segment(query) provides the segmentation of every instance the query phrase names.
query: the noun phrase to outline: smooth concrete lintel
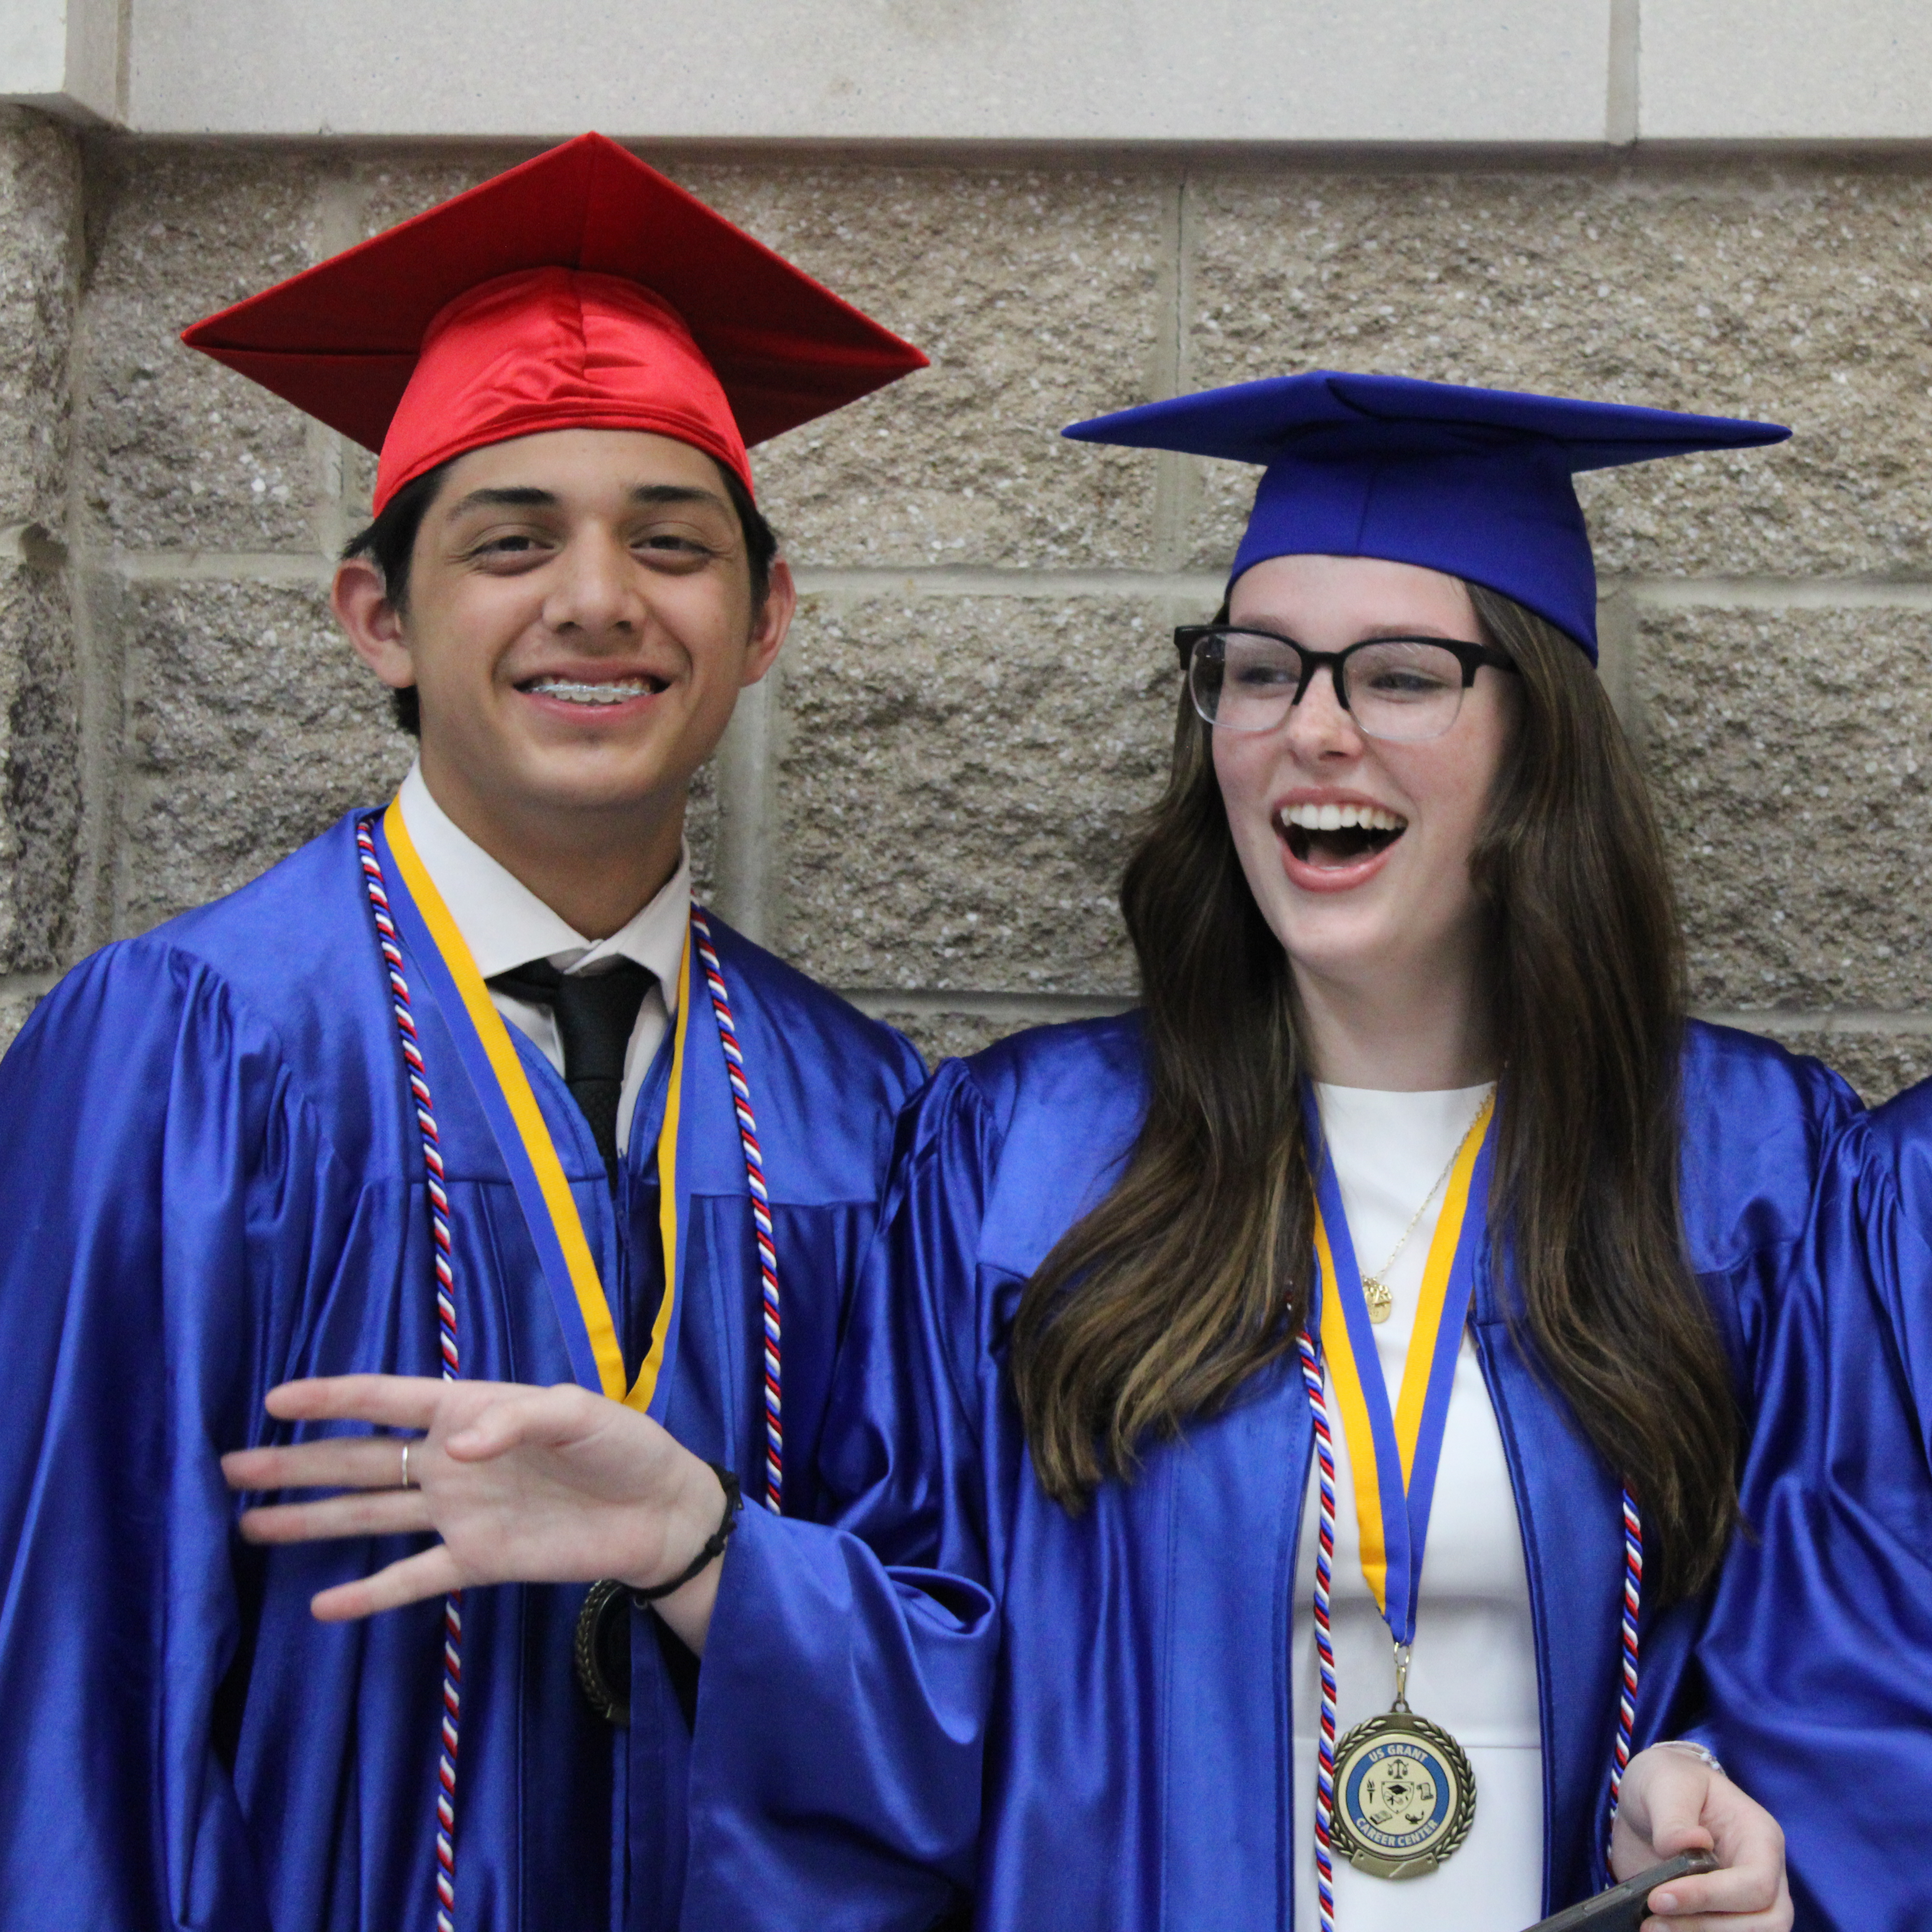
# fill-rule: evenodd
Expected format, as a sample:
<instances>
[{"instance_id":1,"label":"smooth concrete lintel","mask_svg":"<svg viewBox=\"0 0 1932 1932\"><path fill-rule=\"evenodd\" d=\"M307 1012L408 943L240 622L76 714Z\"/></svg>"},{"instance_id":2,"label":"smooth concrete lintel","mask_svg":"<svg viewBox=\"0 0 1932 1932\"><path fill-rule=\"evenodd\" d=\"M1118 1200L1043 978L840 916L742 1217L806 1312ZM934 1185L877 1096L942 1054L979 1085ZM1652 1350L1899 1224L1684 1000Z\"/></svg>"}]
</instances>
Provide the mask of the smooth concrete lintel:
<instances>
[{"instance_id":1,"label":"smooth concrete lintel","mask_svg":"<svg viewBox=\"0 0 1932 1932\"><path fill-rule=\"evenodd\" d=\"M123 61L129 0L0 0L0 103L86 125L116 124L122 119Z\"/></svg>"}]
</instances>

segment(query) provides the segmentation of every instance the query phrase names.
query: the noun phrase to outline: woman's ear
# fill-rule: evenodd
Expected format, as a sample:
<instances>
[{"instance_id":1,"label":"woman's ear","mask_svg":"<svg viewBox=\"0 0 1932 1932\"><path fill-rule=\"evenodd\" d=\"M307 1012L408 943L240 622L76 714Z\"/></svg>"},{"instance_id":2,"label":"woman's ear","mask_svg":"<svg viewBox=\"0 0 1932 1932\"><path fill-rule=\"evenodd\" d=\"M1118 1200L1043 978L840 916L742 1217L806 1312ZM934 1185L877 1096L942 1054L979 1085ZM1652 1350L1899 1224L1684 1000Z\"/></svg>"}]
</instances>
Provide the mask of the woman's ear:
<instances>
[{"instance_id":1,"label":"woman's ear","mask_svg":"<svg viewBox=\"0 0 1932 1932\"><path fill-rule=\"evenodd\" d=\"M332 586L331 607L358 657L391 688L404 688L416 682L404 614L388 597L384 573L371 559L354 556L338 565Z\"/></svg>"}]
</instances>

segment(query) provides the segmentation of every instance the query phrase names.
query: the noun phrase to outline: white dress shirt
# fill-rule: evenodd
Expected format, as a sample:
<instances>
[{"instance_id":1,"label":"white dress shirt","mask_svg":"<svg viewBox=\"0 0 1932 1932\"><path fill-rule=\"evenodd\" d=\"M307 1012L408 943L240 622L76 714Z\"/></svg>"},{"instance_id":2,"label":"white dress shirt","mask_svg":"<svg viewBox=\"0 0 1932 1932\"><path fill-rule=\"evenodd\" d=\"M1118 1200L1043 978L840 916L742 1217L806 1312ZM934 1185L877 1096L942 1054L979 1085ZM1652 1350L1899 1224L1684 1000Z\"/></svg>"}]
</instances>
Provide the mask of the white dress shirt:
<instances>
[{"instance_id":1,"label":"white dress shirt","mask_svg":"<svg viewBox=\"0 0 1932 1932\"><path fill-rule=\"evenodd\" d=\"M1472 1761L1478 1802L1468 1841L1434 1873L1397 1882L1359 1873L1338 1856L1335 1868L1336 1923L1351 1932L1517 1932L1541 1916L1543 1794L1536 1660L1521 1528L1498 1424L1466 1328L1455 1371L1427 1538L1407 1695L1414 1711L1448 1730ZM1318 1085L1316 1094L1360 1267L1376 1273L1457 1146L1487 1088L1399 1094ZM1395 1691L1390 1638L1361 1574L1353 1476L1331 1388L1337 1502L1330 1613L1336 1664L1339 1732L1389 1708ZM1299 1550L1293 1648L1297 1925L1304 1932L1318 1924L1313 1845L1313 1781L1320 1710L1312 1611L1319 1502L1312 1463ZM1428 1251L1441 1208L1439 1191L1386 1276L1394 1296L1391 1318L1375 1330L1378 1360L1392 1408L1400 1389Z\"/></svg>"},{"instance_id":2,"label":"white dress shirt","mask_svg":"<svg viewBox=\"0 0 1932 1932\"><path fill-rule=\"evenodd\" d=\"M628 1045L616 1127L619 1149L626 1149L638 1094L675 1011L692 895L688 850L669 882L616 933L594 943L585 938L452 820L432 796L417 761L403 782L398 799L410 837L485 980L542 958L566 974L595 974L626 958L650 970L656 982L645 994ZM503 1018L529 1037L560 1075L564 1070L562 1046L551 1008L518 1000L492 987L490 998Z\"/></svg>"}]
</instances>

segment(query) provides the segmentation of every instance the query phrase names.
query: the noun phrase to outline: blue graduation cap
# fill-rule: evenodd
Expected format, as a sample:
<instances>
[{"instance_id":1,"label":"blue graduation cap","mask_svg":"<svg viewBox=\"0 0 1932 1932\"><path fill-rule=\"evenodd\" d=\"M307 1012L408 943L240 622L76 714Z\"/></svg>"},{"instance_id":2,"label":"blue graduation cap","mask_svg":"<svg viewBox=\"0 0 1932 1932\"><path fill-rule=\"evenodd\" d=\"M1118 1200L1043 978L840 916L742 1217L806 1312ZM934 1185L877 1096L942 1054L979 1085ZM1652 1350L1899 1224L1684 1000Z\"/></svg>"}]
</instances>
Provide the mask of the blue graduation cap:
<instances>
[{"instance_id":1,"label":"blue graduation cap","mask_svg":"<svg viewBox=\"0 0 1932 1932\"><path fill-rule=\"evenodd\" d=\"M1228 581L1265 558L1300 553L1370 556L1420 565L1486 586L1546 617L1596 658L1596 578L1586 526L1572 480L1574 472L1697 452L1762 446L1787 439L1790 430L1772 424L1426 382L1405 377L1319 371L1251 382L1136 407L1075 424L1062 432L1070 439L1248 461L1266 466Z\"/></svg>"}]
</instances>

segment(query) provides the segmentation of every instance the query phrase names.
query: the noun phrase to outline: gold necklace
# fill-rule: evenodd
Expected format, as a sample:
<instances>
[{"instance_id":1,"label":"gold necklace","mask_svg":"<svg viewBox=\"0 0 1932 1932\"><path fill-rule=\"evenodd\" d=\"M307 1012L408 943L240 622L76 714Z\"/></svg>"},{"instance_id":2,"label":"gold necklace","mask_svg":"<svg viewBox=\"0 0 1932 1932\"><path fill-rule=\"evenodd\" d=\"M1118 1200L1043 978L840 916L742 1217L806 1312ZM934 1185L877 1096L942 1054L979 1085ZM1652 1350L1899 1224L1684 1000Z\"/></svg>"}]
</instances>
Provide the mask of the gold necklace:
<instances>
[{"instance_id":1,"label":"gold necklace","mask_svg":"<svg viewBox=\"0 0 1932 1932\"><path fill-rule=\"evenodd\" d=\"M1486 1087L1483 1097L1446 1165L1414 1211L1394 1248L1378 1270L1362 1276L1362 1286L1372 1322L1379 1325L1390 1319L1394 1307L1394 1294L1385 1278L1402 1252L1426 1210L1446 1183L1488 1102L1492 1088Z\"/></svg>"}]
</instances>

